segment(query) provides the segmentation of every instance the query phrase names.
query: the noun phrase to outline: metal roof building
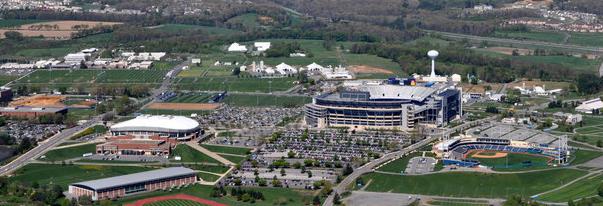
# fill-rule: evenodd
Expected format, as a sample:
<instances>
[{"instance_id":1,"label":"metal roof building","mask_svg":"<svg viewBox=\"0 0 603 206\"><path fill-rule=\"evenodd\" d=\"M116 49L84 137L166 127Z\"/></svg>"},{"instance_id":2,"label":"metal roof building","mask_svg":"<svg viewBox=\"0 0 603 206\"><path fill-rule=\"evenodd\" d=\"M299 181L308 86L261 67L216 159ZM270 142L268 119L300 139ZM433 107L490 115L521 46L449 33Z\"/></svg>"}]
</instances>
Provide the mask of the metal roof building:
<instances>
[{"instance_id":1,"label":"metal roof building","mask_svg":"<svg viewBox=\"0 0 603 206\"><path fill-rule=\"evenodd\" d=\"M143 172L119 176L95 180L76 183L69 185L69 193L73 196L77 197L87 195L91 196L93 200L108 199L112 199L125 196L130 194L169 188L182 185L189 184L196 182L196 172L191 169L183 167L170 167L172 168L167 168Z\"/></svg>"},{"instance_id":2,"label":"metal roof building","mask_svg":"<svg viewBox=\"0 0 603 206\"><path fill-rule=\"evenodd\" d=\"M119 136L130 135L140 137L158 136L169 137L174 137L180 139L189 139L197 135L200 130L199 124L196 120L182 116L160 115L141 115L136 118L112 125L110 129L113 136Z\"/></svg>"}]
</instances>

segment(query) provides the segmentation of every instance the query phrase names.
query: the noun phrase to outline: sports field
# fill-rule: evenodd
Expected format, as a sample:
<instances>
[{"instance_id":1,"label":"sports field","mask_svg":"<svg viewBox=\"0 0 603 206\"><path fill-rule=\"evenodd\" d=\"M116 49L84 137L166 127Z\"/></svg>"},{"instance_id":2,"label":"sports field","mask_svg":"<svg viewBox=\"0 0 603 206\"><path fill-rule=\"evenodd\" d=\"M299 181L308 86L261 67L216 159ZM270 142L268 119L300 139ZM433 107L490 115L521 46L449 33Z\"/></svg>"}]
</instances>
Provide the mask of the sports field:
<instances>
[{"instance_id":1,"label":"sports field","mask_svg":"<svg viewBox=\"0 0 603 206\"><path fill-rule=\"evenodd\" d=\"M75 86L82 86L85 88L90 88L91 86L105 84L133 84L158 85L160 84L167 71L163 70L89 70L38 70L23 78L13 83L16 85L41 86L51 87L50 86L58 87L61 86L66 86L70 87Z\"/></svg>"},{"instance_id":2,"label":"sports field","mask_svg":"<svg viewBox=\"0 0 603 206\"><path fill-rule=\"evenodd\" d=\"M48 161L59 161L82 157L83 154L88 153L95 153L96 149L96 143L92 143L94 144L88 144L77 146L60 149L51 150L44 154L46 157L39 160Z\"/></svg>"},{"instance_id":3,"label":"sports field","mask_svg":"<svg viewBox=\"0 0 603 206\"><path fill-rule=\"evenodd\" d=\"M538 169L547 168L549 163L551 159L547 157L527 154L513 153L505 153L493 152L496 154L490 155L492 152L485 152L473 151L466 156L469 158L474 159L479 161L481 165L487 166L497 171L521 170ZM497 154L507 154L497 157L493 155ZM486 157L491 156L493 157Z\"/></svg>"},{"instance_id":4,"label":"sports field","mask_svg":"<svg viewBox=\"0 0 603 206\"><path fill-rule=\"evenodd\" d=\"M71 165L49 164L28 164L16 171L15 176L9 178L10 182L16 180L24 182L37 182L41 185L48 184L56 184L61 185L64 189L69 184L77 182L103 178L128 174L151 170L152 168L126 166L109 166L87 165Z\"/></svg>"},{"instance_id":5,"label":"sports field","mask_svg":"<svg viewBox=\"0 0 603 206\"><path fill-rule=\"evenodd\" d=\"M203 115L201 114L206 114L211 111L203 110L168 110L150 109L144 109L140 111L139 112L143 114L160 115L172 115L189 116L192 114Z\"/></svg>"},{"instance_id":6,"label":"sports field","mask_svg":"<svg viewBox=\"0 0 603 206\"><path fill-rule=\"evenodd\" d=\"M169 100L169 102L178 103L207 103L214 95L215 94L203 93L189 93L185 94L179 94L175 97Z\"/></svg>"},{"instance_id":7,"label":"sports field","mask_svg":"<svg viewBox=\"0 0 603 206\"><path fill-rule=\"evenodd\" d=\"M204 162L215 163L219 163L218 161L196 150L189 146L184 144L179 144L181 145L176 146L172 153L172 156L179 156L183 159L179 160L182 162Z\"/></svg>"},{"instance_id":8,"label":"sports field","mask_svg":"<svg viewBox=\"0 0 603 206\"><path fill-rule=\"evenodd\" d=\"M256 92L263 92L265 93L277 91L284 91L294 86L293 82L298 80L292 77L280 78L260 78L248 77L242 78L232 77L215 77L193 78L178 78L176 81L176 88L181 90L202 91L223 91Z\"/></svg>"},{"instance_id":9,"label":"sports field","mask_svg":"<svg viewBox=\"0 0 603 206\"><path fill-rule=\"evenodd\" d=\"M206 206L206 204L199 203L191 200L179 200L173 199L175 200L167 200L144 204L144 206Z\"/></svg>"},{"instance_id":10,"label":"sports field","mask_svg":"<svg viewBox=\"0 0 603 206\"><path fill-rule=\"evenodd\" d=\"M252 149L240 147L236 147L224 146L216 145L202 144L201 146L213 152L220 153L232 154L239 155L247 155L251 150Z\"/></svg>"},{"instance_id":11,"label":"sports field","mask_svg":"<svg viewBox=\"0 0 603 206\"><path fill-rule=\"evenodd\" d=\"M597 195L597 189L603 182L603 174L596 175L585 178L565 187L550 193L545 194L538 197L539 200L547 201L552 202L568 202L571 198L571 200L575 200L581 198L589 197Z\"/></svg>"},{"instance_id":12,"label":"sports field","mask_svg":"<svg viewBox=\"0 0 603 206\"><path fill-rule=\"evenodd\" d=\"M556 169L544 171L507 174L495 174L468 172L441 173L424 175L410 176L395 175L376 173L371 173L362 177L367 185L366 190L376 192L390 192L444 196L457 197L491 197L504 198L515 194L524 196L528 196L553 189L573 180L586 174L585 171L570 169Z\"/></svg>"}]
</instances>

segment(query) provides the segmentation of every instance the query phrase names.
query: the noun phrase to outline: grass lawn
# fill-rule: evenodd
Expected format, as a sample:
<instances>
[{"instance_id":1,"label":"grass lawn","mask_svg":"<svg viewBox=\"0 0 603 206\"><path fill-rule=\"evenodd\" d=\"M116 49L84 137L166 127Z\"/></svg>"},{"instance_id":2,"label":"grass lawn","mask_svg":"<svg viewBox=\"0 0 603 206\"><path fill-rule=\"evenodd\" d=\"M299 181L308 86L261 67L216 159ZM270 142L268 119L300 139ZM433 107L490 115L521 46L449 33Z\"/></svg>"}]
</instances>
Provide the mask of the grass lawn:
<instances>
[{"instance_id":1,"label":"grass lawn","mask_svg":"<svg viewBox=\"0 0 603 206\"><path fill-rule=\"evenodd\" d=\"M173 151L172 156L178 156L182 157L181 162L204 162L215 163L219 163L218 161L196 150L189 146L184 144L179 144Z\"/></svg>"},{"instance_id":2,"label":"grass lawn","mask_svg":"<svg viewBox=\"0 0 603 206\"><path fill-rule=\"evenodd\" d=\"M241 24L246 28L250 29L255 28L260 26L259 22L257 21L258 17L258 15L254 13L248 13L237 16L236 16L227 20L227 23Z\"/></svg>"},{"instance_id":3,"label":"grass lawn","mask_svg":"<svg viewBox=\"0 0 603 206\"><path fill-rule=\"evenodd\" d=\"M82 157L83 154L88 153L95 153L96 149L96 143L91 143L93 144L89 144L71 147L60 149L51 150L44 154L47 157L39 160L48 161L59 161L76 158L81 157Z\"/></svg>"},{"instance_id":4,"label":"grass lawn","mask_svg":"<svg viewBox=\"0 0 603 206\"><path fill-rule=\"evenodd\" d=\"M599 33L571 33L571 37L569 38L568 43L573 44L588 46L594 46L598 47L603 46L603 35Z\"/></svg>"},{"instance_id":5,"label":"grass lawn","mask_svg":"<svg viewBox=\"0 0 603 206\"><path fill-rule=\"evenodd\" d=\"M363 176L364 182L369 184L365 190L376 192L388 192L418 194L458 197L491 197L504 198L515 194L524 196L528 196L553 189L581 176L586 175L585 171L570 169L557 169L545 171L512 174L492 174L468 172L458 172L411 176L393 175L377 173L373 173Z\"/></svg>"},{"instance_id":6,"label":"grass lawn","mask_svg":"<svg viewBox=\"0 0 603 206\"><path fill-rule=\"evenodd\" d=\"M473 153L469 155L473 159L480 161L480 164L486 166L490 167L494 170L498 171L502 171L534 169L540 169L548 167L549 158L541 156L525 154L511 153L507 153L507 156L503 158L478 158L472 157Z\"/></svg>"},{"instance_id":7,"label":"grass lawn","mask_svg":"<svg viewBox=\"0 0 603 206\"><path fill-rule=\"evenodd\" d=\"M134 161L116 160L104 160L86 159L81 159L76 161L76 162L87 163L95 163L114 164L139 164L152 163L156 163L159 161L146 161L148 162Z\"/></svg>"},{"instance_id":8,"label":"grass lawn","mask_svg":"<svg viewBox=\"0 0 603 206\"><path fill-rule=\"evenodd\" d=\"M213 152L219 153L223 153L241 155L246 155L252 150L248 148L236 147L223 146L215 145L202 144L201 146Z\"/></svg>"},{"instance_id":9,"label":"grass lawn","mask_svg":"<svg viewBox=\"0 0 603 206\"><path fill-rule=\"evenodd\" d=\"M363 54L354 54L346 53L344 55L347 65L364 65L381 68L391 71L395 74L401 75L404 74L401 69L399 64L388 59L373 55Z\"/></svg>"},{"instance_id":10,"label":"grass lawn","mask_svg":"<svg viewBox=\"0 0 603 206\"><path fill-rule=\"evenodd\" d=\"M378 171L389 172L401 173L402 172L406 169L407 165L411 158L416 157L422 156L422 152L415 152L407 155L401 158L395 160L377 169Z\"/></svg>"},{"instance_id":11,"label":"grass lawn","mask_svg":"<svg viewBox=\"0 0 603 206\"><path fill-rule=\"evenodd\" d=\"M200 30L209 34L216 35L228 35L233 34L240 33L240 31L224 28L217 27L203 26L194 25L180 24L165 24L155 29L170 32L196 31Z\"/></svg>"},{"instance_id":12,"label":"grass lawn","mask_svg":"<svg viewBox=\"0 0 603 206\"><path fill-rule=\"evenodd\" d=\"M14 19L4 19L0 20L0 28L13 27L20 26L20 25L37 23L41 22L45 22L47 20L32 20Z\"/></svg>"},{"instance_id":13,"label":"grass lawn","mask_svg":"<svg viewBox=\"0 0 603 206\"><path fill-rule=\"evenodd\" d=\"M574 165L581 164L589 161L596 158L601 156L603 154L602 152L586 150L577 150L570 154L574 156L573 162L572 160L571 164Z\"/></svg>"},{"instance_id":14,"label":"grass lawn","mask_svg":"<svg viewBox=\"0 0 603 206\"><path fill-rule=\"evenodd\" d=\"M495 37L504 38L516 39L525 40L532 40L550 42L558 43L562 43L564 39L564 35L562 33L558 32L554 32L534 31L525 32L507 31L496 31L494 34Z\"/></svg>"},{"instance_id":15,"label":"grass lawn","mask_svg":"<svg viewBox=\"0 0 603 206\"><path fill-rule=\"evenodd\" d=\"M198 164L197 165L193 164L188 164L190 165L183 165L186 167L191 169L209 172L214 173L224 173L228 171L229 167L223 166L206 165Z\"/></svg>"},{"instance_id":16,"label":"grass lawn","mask_svg":"<svg viewBox=\"0 0 603 206\"><path fill-rule=\"evenodd\" d=\"M299 107L311 102L313 98L304 96L281 96L273 95L265 94L267 95L247 94L227 94L226 98L222 101L225 103L234 106L252 106L265 107L269 106L290 107Z\"/></svg>"},{"instance_id":17,"label":"grass lawn","mask_svg":"<svg viewBox=\"0 0 603 206\"><path fill-rule=\"evenodd\" d=\"M554 64L561 65L579 70L588 71L596 71L599 67L601 62L597 60L591 60L583 58L576 57L570 56L516 56L511 58L514 60L517 60L535 63L539 63Z\"/></svg>"},{"instance_id":18,"label":"grass lawn","mask_svg":"<svg viewBox=\"0 0 603 206\"><path fill-rule=\"evenodd\" d=\"M203 198L233 206L270 206L276 205L301 206L310 205L315 191L291 189L287 188L245 188L248 189L252 189L263 193L265 200L263 201L258 201L254 203L249 203L238 201L233 197L229 196L218 198L210 197L213 186L195 185L188 187L179 189L175 189L171 191L157 191L124 198L114 202L115 205L118 205L135 202L134 201L151 197L178 194L186 194ZM226 188L227 191L230 191L230 188Z\"/></svg>"},{"instance_id":19,"label":"grass lawn","mask_svg":"<svg viewBox=\"0 0 603 206\"><path fill-rule=\"evenodd\" d=\"M163 78L167 72L166 70L36 70L36 71L14 83L16 85L22 85L46 87L50 88L67 87L80 87L84 89L92 87L97 84L111 84L115 85L128 84L138 84L150 86L155 86L160 85Z\"/></svg>"},{"instance_id":20,"label":"grass lawn","mask_svg":"<svg viewBox=\"0 0 603 206\"><path fill-rule=\"evenodd\" d=\"M41 185L53 183L60 185L66 189L68 184L77 182L97 179L110 177L146 171L153 169L151 168L124 166L107 166L85 165L67 165L63 166L58 164L29 164L16 171L15 176L9 178L10 181L37 182Z\"/></svg>"},{"instance_id":21,"label":"grass lawn","mask_svg":"<svg viewBox=\"0 0 603 206\"><path fill-rule=\"evenodd\" d=\"M566 187L556 191L549 193L543 195L538 197L538 200L553 202L562 202L567 203L570 199L572 200L597 195L597 188L603 181L603 174L593 176L589 177L576 182Z\"/></svg>"},{"instance_id":22,"label":"grass lawn","mask_svg":"<svg viewBox=\"0 0 603 206\"><path fill-rule=\"evenodd\" d=\"M18 78L18 76L12 76L4 75L0 75L0 85L4 85Z\"/></svg>"},{"instance_id":23,"label":"grass lawn","mask_svg":"<svg viewBox=\"0 0 603 206\"><path fill-rule=\"evenodd\" d=\"M198 175L197 176L205 181L212 182L216 181L217 179L218 181L219 176L211 174L200 172L196 174Z\"/></svg>"},{"instance_id":24,"label":"grass lawn","mask_svg":"<svg viewBox=\"0 0 603 206\"><path fill-rule=\"evenodd\" d=\"M30 57L54 57L56 58L65 56L68 53L73 52L75 51L71 48L67 47L58 47L56 48L33 49L27 49L19 50L16 54L17 56Z\"/></svg>"},{"instance_id":25,"label":"grass lawn","mask_svg":"<svg viewBox=\"0 0 603 206\"><path fill-rule=\"evenodd\" d=\"M240 164L241 163L247 159L247 157L237 156L231 155L221 154L219 155L226 159L236 164Z\"/></svg>"},{"instance_id":26,"label":"grass lawn","mask_svg":"<svg viewBox=\"0 0 603 206\"><path fill-rule=\"evenodd\" d=\"M298 80L294 77L276 78L269 79L267 78L248 78L226 77L207 77L205 78L178 78L176 85L176 89L187 90L218 91L222 91L226 90L229 91L252 92L262 92L267 93L271 91L284 91L294 86L293 82Z\"/></svg>"}]
</instances>

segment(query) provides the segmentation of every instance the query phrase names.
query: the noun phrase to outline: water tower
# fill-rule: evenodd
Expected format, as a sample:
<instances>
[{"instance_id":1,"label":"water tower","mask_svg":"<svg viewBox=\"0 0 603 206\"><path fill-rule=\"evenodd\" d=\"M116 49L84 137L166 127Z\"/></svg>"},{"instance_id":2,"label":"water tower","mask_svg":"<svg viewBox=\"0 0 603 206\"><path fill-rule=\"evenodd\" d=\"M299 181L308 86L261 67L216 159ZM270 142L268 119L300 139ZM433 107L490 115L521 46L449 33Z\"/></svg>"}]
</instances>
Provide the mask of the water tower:
<instances>
[{"instance_id":1,"label":"water tower","mask_svg":"<svg viewBox=\"0 0 603 206\"><path fill-rule=\"evenodd\" d=\"M435 50L430 50L430 52L429 50L427 54L431 59L431 75L429 76L433 77L436 77L435 70L435 59L439 54L439 52Z\"/></svg>"}]
</instances>

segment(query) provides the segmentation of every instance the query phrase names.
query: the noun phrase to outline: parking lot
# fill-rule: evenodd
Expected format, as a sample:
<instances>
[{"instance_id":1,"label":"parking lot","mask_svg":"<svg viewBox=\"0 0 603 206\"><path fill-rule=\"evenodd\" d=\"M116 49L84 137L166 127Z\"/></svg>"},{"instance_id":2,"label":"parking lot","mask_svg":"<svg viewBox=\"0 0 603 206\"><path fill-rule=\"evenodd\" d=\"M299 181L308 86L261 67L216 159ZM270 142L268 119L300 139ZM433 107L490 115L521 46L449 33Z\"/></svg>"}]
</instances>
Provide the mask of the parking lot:
<instances>
[{"instance_id":1,"label":"parking lot","mask_svg":"<svg viewBox=\"0 0 603 206\"><path fill-rule=\"evenodd\" d=\"M411 158L407 165L407 167L404 172L406 174L423 174L428 173L433 171L437 162L436 158L430 157L415 157Z\"/></svg>"}]
</instances>

